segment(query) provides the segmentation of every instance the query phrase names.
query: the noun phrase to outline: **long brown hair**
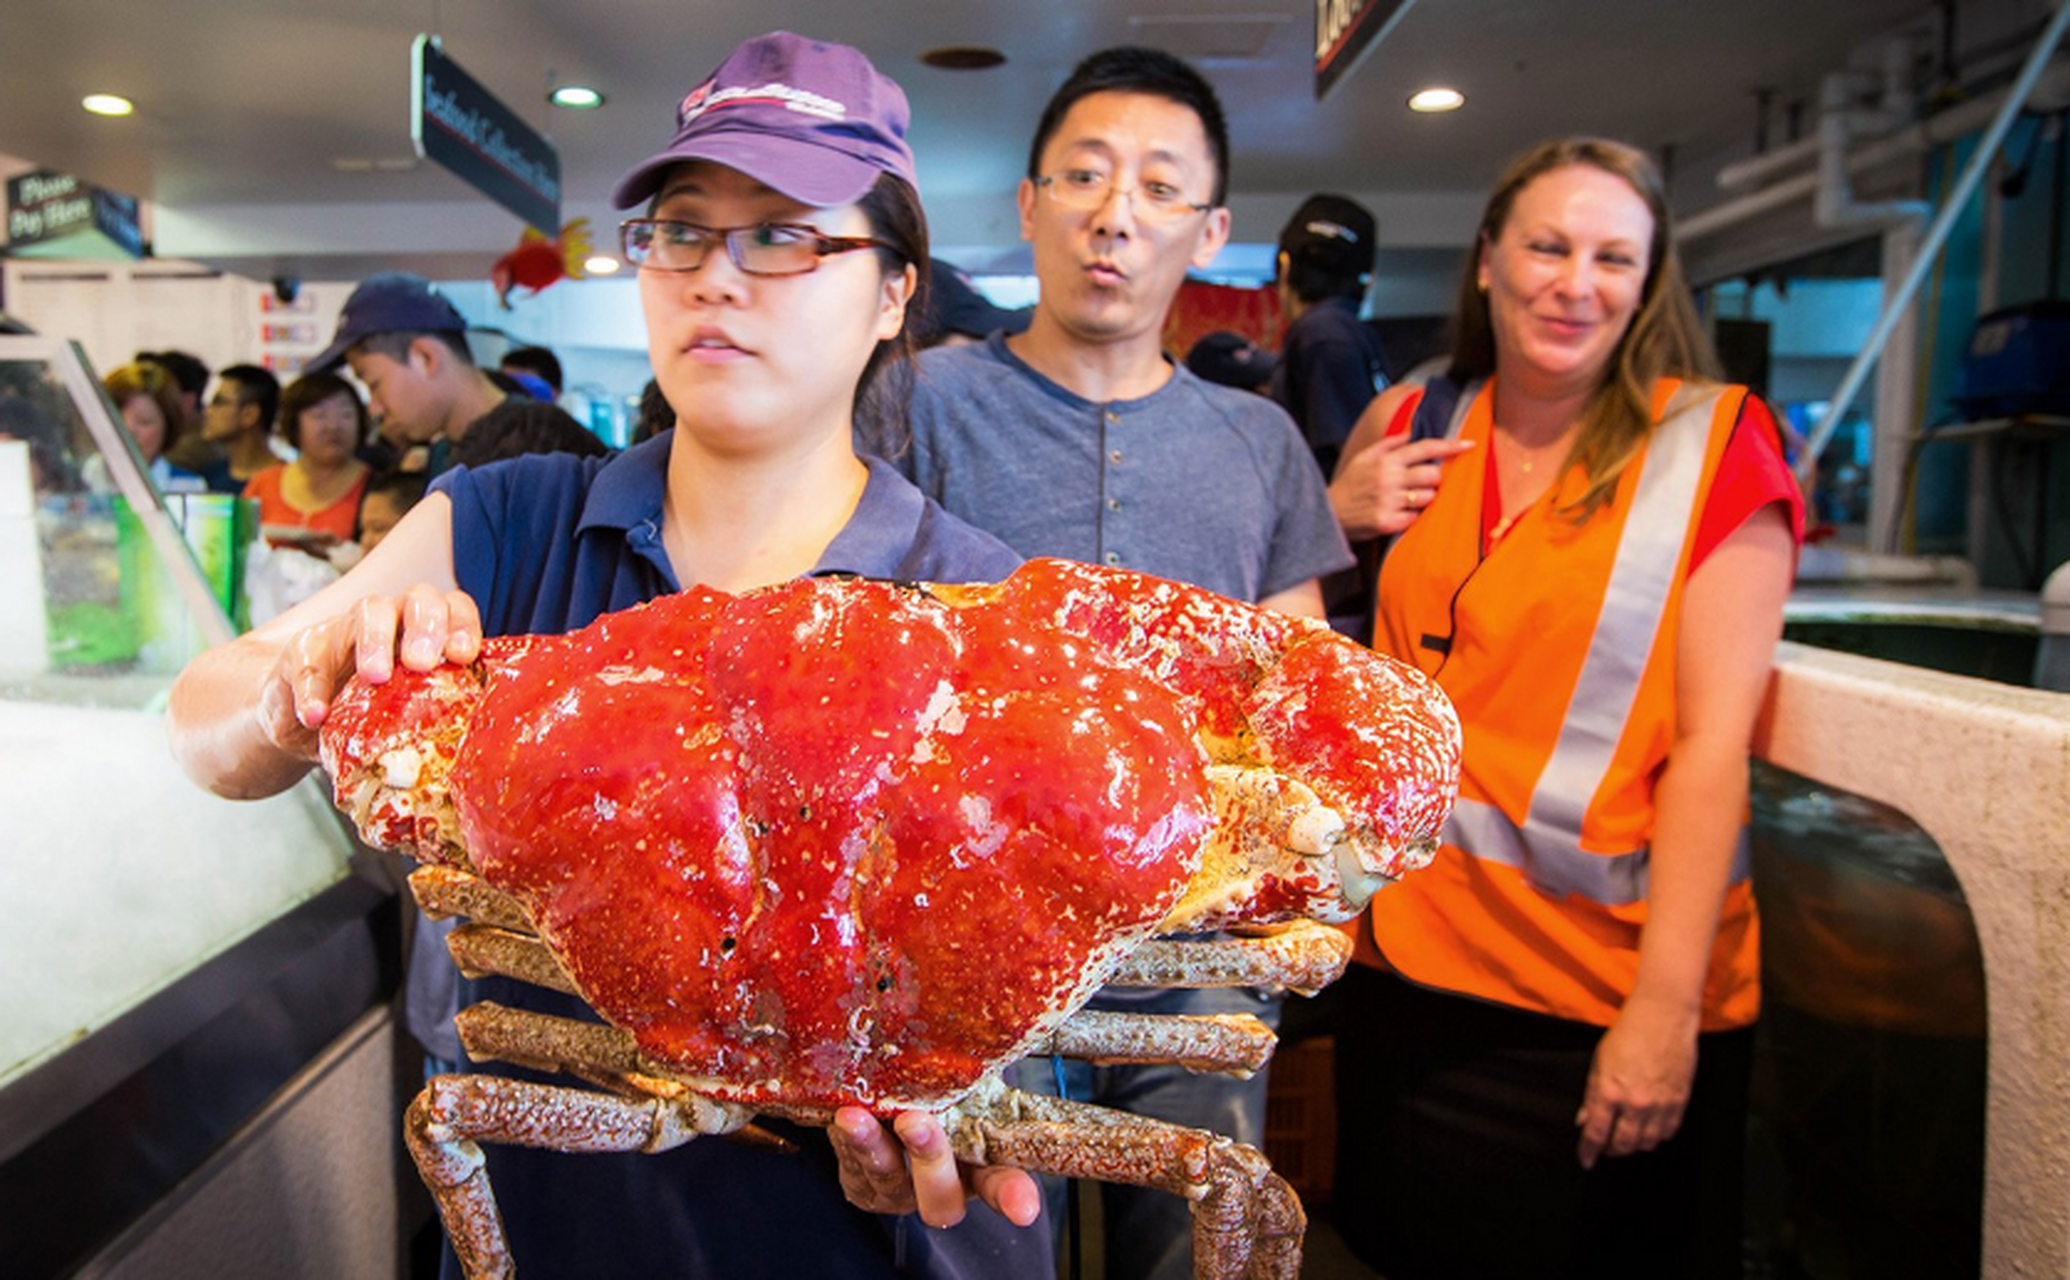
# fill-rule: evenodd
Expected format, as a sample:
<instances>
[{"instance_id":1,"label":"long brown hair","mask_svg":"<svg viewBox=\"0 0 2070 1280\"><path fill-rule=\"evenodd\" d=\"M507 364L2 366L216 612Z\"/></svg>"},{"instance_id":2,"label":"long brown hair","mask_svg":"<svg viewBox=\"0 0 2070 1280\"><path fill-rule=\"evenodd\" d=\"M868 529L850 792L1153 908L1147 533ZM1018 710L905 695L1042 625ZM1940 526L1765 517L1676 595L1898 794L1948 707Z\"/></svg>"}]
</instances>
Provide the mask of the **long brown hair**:
<instances>
[{"instance_id":1,"label":"long brown hair","mask_svg":"<svg viewBox=\"0 0 2070 1280\"><path fill-rule=\"evenodd\" d=\"M1591 482L1583 495L1562 511L1578 524L1610 500L1621 473L1653 429L1651 399L1654 382L1662 377L1715 381L1721 377L1715 352L1698 316L1679 260L1661 179L1652 161L1642 151L1614 140L1569 136L1539 144L1510 163L1488 200L1462 278L1454 314L1455 342L1448 376L1462 383L1494 373L1497 353L1487 297L1479 290L1479 254L1498 239L1520 192L1536 179L1569 166L1586 165L1623 179L1643 200L1654 220L1646 276L1638 307L1582 417L1584 422L1566 461L1580 463Z\"/></svg>"}]
</instances>

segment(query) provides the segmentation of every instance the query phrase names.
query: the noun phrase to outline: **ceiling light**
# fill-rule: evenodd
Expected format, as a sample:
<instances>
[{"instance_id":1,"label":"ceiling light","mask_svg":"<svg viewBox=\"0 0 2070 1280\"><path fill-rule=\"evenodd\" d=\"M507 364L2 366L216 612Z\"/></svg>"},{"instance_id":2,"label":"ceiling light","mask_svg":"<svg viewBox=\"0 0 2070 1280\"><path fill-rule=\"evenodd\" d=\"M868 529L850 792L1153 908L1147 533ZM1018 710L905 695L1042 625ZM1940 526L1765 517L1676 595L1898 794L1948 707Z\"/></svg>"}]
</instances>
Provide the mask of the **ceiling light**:
<instances>
[{"instance_id":1,"label":"ceiling light","mask_svg":"<svg viewBox=\"0 0 2070 1280\"><path fill-rule=\"evenodd\" d=\"M87 95L81 102L82 107L89 112L99 115L113 117L128 116L134 112L134 104L129 100L119 95L96 93Z\"/></svg>"},{"instance_id":2,"label":"ceiling light","mask_svg":"<svg viewBox=\"0 0 2070 1280\"><path fill-rule=\"evenodd\" d=\"M1421 113L1442 113L1457 110L1465 104L1465 96L1457 90L1445 87L1430 87L1417 92L1408 99L1407 104L1411 110Z\"/></svg>"},{"instance_id":3,"label":"ceiling light","mask_svg":"<svg viewBox=\"0 0 2070 1280\"><path fill-rule=\"evenodd\" d=\"M590 87L579 85L564 85L554 88L548 95L549 102L556 106L580 110L592 109L602 106L605 100L600 92Z\"/></svg>"},{"instance_id":4,"label":"ceiling light","mask_svg":"<svg viewBox=\"0 0 2070 1280\"><path fill-rule=\"evenodd\" d=\"M603 255L589 257L583 264L585 272L590 275L607 275L614 274L620 270L622 265L617 258Z\"/></svg>"}]
</instances>

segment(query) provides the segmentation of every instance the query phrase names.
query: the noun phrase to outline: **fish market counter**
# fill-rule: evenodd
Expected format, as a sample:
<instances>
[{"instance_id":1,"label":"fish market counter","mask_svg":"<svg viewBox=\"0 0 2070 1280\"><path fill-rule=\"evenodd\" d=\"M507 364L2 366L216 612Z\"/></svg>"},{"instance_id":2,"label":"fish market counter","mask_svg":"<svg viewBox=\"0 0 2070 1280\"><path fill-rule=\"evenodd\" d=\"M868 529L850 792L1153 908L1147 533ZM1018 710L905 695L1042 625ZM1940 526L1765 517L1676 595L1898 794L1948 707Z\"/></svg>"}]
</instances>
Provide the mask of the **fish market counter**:
<instances>
[{"instance_id":1,"label":"fish market counter","mask_svg":"<svg viewBox=\"0 0 2070 1280\"><path fill-rule=\"evenodd\" d=\"M210 797L182 776L166 748L163 716L150 705L164 679L48 676L0 685L0 810L5 816L0 878L0 1178L0 1274L23 1278L74 1274L176 1276L396 1273L400 1091L387 1002L396 984L398 899L376 863L365 864L313 782L262 803Z\"/></svg>"},{"instance_id":2,"label":"fish market counter","mask_svg":"<svg viewBox=\"0 0 2070 1280\"><path fill-rule=\"evenodd\" d=\"M182 775L167 746L163 707L175 673L202 647L228 639L243 608L242 567L250 530L236 499L200 494L170 502L155 489L77 345L46 337L0 335L0 693L0 1147L0 1275L19 1280L63 1275L218 1280L291 1275L398 1276L405 1172L397 1120L411 1064L396 1044L388 1004L398 982L401 906L388 861L362 852L314 781L263 801L231 802L207 794Z\"/></svg>"}]
</instances>

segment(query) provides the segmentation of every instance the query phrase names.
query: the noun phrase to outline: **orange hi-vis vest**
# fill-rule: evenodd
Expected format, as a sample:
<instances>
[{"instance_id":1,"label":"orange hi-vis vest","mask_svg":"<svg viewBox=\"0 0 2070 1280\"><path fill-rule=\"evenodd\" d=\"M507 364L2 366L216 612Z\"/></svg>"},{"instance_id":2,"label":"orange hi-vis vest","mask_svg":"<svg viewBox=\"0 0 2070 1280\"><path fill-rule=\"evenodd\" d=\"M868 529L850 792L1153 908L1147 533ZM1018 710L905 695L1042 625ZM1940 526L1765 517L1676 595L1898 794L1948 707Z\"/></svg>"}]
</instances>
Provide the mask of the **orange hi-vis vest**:
<instances>
[{"instance_id":1,"label":"orange hi-vis vest","mask_svg":"<svg viewBox=\"0 0 2070 1280\"><path fill-rule=\"evenodd\" d=\"M1491 448L1493 383L1466 388L1449 432L1481 447L1449 467L1435 498L1391 549L1382 567L1375 645L1435 676L1459 712L1465 736L1460 796L1435 862L1375 896L1361 954L1421 984L1596 1025L1609 1025L1635 984L1655 811L1654 790L1676 735L1675 681L1682 600L1695 533L1746 392L1737 386L1689 388L1663 379L1654 390L1655 430L1619 478L1613 500L1578 525L1560 511L1587 489L1584 469L1570 466L1483 557L1484 450ZM1702 1027L1715 1031L1749 1024L1759 1011L1758 937L1743 837L1722 910L1704 993Z\"/></svg>"}]
</instances>

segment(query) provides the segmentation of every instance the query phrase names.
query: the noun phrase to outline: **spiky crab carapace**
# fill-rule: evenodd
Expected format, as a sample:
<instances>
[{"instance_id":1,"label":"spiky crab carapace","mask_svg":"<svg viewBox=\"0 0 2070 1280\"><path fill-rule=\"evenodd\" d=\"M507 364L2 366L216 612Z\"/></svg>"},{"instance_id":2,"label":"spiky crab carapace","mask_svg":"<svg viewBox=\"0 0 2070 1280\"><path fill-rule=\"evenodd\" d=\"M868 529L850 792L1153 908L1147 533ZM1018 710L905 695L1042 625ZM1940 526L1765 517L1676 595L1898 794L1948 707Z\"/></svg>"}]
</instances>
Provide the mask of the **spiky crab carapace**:
<instances>
[{"instance_id":1,"label":"spiky crab carapace","mask_svg":"<svg viewBox=\"0 0 2070 1280\"><path fill-rule=\"evenodd\" d=\"M1420 674L1305 621L1127 571L1035 560L999 586L912 586L848 579L807 579L738 597L692 588L560 636L489 641L478 664L347 685L322 731L322 759L365 838L421 859L412 886L429 914L470 916L450 944L464 971L507 975L581 996L603 1026L476 1004L458 1022L469 1056L573 1073L596 1088L562 1088L484 1076L437 1077L409 1109L408 1139L469 1275L504 1275L510 1264L478 1141L575 1150L656 1150L743 1127L757 1113L824 1125L840 1105L937 1111L963 1159L1165 1188L1194 1201L1196 1272L1207 1277L1294 1276L1305 1222L1298 1200L1257 1151L1211 1134L1007 1088L998 1070L1035 1052L1250 1074L1270 1057L1272 1033L1251 1017L1182 1019L1081 1011L1100 985L1322 987L1341 972L1349 946L1337 929L1379 886L1427 861L1456 789L1460 728L1445 697Z\"/></svg>"}]
</instances>

